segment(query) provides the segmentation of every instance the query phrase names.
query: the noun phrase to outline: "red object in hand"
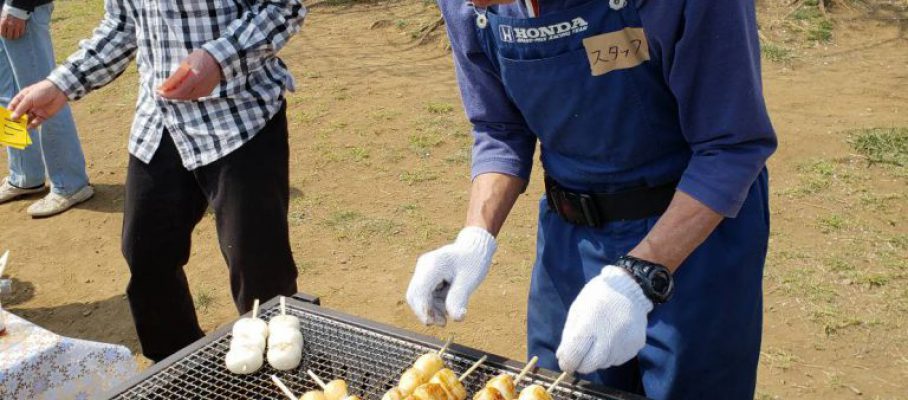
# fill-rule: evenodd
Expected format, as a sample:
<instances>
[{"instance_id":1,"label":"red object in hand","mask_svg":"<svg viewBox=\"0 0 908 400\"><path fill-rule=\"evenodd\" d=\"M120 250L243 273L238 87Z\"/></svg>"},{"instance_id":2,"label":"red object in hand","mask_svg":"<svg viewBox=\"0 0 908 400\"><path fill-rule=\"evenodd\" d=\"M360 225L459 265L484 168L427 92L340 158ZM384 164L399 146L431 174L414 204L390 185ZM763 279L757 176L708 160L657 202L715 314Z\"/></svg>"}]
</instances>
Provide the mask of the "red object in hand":
<instances>
[{"instance_id":1,"label":"red object in hand","mask_svg":"<svg viewBox=\"0 0 908 400\"><path fill-rule=\"evenodd\" d=\"M181 85L185 80L195 73L190 66L190 65L184 62L158 89L160 92L165 93L169 92L175 89Z\"/></svg>"},{"instance_id":2,"label":"red object in hand","mask_svg":"<svg viewBox=\"0 0 908 400\"><path fill-rule=\"evenodd\" d=\"M193 101L211 95L220 83L223 75L221 68L216 59L205 50L197 49L188 55L178 68L157 90L158 95L165 99L181 101Z\"/></svg>"}]
</instances>

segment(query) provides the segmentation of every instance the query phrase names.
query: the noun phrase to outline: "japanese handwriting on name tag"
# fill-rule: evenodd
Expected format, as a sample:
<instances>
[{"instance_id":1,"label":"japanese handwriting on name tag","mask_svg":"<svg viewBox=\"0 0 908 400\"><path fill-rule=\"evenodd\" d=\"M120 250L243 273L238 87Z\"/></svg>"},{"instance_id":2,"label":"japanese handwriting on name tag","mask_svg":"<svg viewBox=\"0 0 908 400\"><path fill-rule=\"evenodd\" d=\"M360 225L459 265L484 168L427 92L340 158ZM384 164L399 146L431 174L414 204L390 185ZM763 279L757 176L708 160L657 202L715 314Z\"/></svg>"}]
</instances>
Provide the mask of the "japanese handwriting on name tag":
<instances>
[{"instance_id":1,"label":"japanese handwriting on name tag","mask_svg":"<svg viewBox=\"0 0 908 400\"><path fill-rule=\"evenodd\" d=\"M593 76L600 76L615 70L632 68L650 59L648 44L643 28L628 27L618 31L601 34L583 39L583 43L589 59L591 70Z\"/></svg>"},{"instance_id":2,"label":"japanese handwriting on name tag","mask_svg":"<svg viewBox=\"0 0 908 400\"><path fill-rule=\"evenodd\" d=\"M12 112L3 107L0 107L0 144L9 146L20 150L32 144L30 137L27 130L27 118L24 116L17 121L10 119Z\"/></svg>"}]
</instances>

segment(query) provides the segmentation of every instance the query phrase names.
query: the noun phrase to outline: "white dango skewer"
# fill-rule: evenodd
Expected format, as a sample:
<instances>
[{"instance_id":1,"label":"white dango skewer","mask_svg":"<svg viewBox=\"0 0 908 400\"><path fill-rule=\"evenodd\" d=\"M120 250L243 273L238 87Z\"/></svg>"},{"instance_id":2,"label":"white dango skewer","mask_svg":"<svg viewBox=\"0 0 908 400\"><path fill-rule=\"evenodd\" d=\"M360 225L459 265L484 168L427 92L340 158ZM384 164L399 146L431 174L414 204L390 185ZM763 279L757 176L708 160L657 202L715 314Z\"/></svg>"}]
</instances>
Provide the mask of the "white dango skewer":
<instances>
[{"instance_id":1,"label":"white dango skewer","mask_svg":"<svg viewBox=\"0 0 908 400\"><path fill-rule=\"evenodd\" d=\"M358 396L352 395L348 395L348 389L345 381L340 379L336 379L326 383L311 370L307 370L307 373L323 391L326 400L360 400Z\"/></svg>"},{"instance_id":2,"label":"white dango skewer","mask_svg":"<svg viewBox=\"0 0 908 400\"><path fill-rule=\"evenodd\" d=\"M281 314L272 318L268 323L269 330L286 328L286 329L298 331L300 330L300 322L299 318L293 315L288 315L286 312L286 298L283 296L280 297L280 306Z\"/></svg>"},{"instance_id":3,"label":"white dango skewer","mask_svg":"<svg viewBox=\"0 0 908 400\"><path fill-rule=\"evenodd\" d=\"M232 330L233 335L229 350L225 358L225 364L228 370L236 374L250 374L259 370L264 362L264 353L268 331L268 325L258 317L259 300L255 299L251 318L242 318L235 323Z\"/></svg>"},{"instance_id":4,"label":"white dango skewer","mask_svg":"<svg viewBox=\"0 0 908 400\"><path fill-rule=\"evenodd\" d=\"M301 400L327 400L326 394L321 390L315 390L306 392L303 396ZM313 379L320 388L324 390L327 385L315 374L311 370L307 370L307 374Z\"/></svg>"},{"instance_id":5,"label":"white dango skewer","mask_svg":"<svg viewBox=\"0 0 908 400\"><path fill-rule=\"evenodd\" d=\"M554 390L566 377L570 375L570 373L566 371L559 376L556 380L546 391L547 393L551 394Z\"/></svg>"},{"instance_id":6,"label":"white dango skewer","mask_svg":"<svg viewBox=\"0 0 908 400\"><path fill-rule=\"evenodd\" d=\"M290 370L299 366L302 357L303 339L300 329L300 321L296 316L286 315L286 301L283 295L280 299L281 307L281 315L273 317L269 323L269 329L267 359L269 364L277 370Z\"/></svg>"},{"instance_id":7,"label":"white dango skewer","mask_svg":"<svg viewBox=\"0 0 908 400\"><path fill-rule=\"evenodd\" d=\"M252 342L260 342L264 345L267 339L268 333L268 324L263 320L258 318L259 304L259 300L255 298L252 312L252 316L249 318L241 318L233 325L232 333L234 338L248 338ZM264 346L262 348L264 351Z\"/></svg>"},{"instance_id":8,"label":"white dango skewer","mask_svg":"<svg viewBox=\"0 0 908 400\"><path fill-rule=\"evenodd\" d=\"M299 400L285 384L275 375L271 375L271 379L275 384L289 400Z\"/></svg>"}]
</instances>

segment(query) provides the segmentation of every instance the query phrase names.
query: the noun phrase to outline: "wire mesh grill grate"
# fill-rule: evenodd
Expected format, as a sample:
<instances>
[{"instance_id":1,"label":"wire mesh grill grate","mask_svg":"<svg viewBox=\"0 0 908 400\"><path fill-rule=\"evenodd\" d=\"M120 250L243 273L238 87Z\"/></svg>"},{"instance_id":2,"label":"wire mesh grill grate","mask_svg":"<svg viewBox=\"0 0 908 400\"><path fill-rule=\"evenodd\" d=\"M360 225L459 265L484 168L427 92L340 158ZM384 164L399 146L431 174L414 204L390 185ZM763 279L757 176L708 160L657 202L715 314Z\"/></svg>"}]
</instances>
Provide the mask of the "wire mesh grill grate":
<instances>
[{"instance_id":1,"label":"wire mesh grill grate","mask_svg":"<svg viewBox=\"0 0 908 400\"><path fill-rule=\"evenodd\" d=\"M301 397L304 392L318 389L304 371L310 369L327 381L333 379L345 379L351 393L367 400L380 400L384 393L396 384L399 377L420 355L437 349L312 313L288 303L286 312L300 317L304 340L304 350L301 365L296 369L289 371L277 371L266 364L258 373L247 375L234 375L222 364L231 339L229 332L204 345L178 361L117 395L114 399L232 399L285 399L269 378L273 373L281 378L294 393ZM463 383L470 393L474 393L490 379L505 370L484 364ZM575 390L570 384L562 384L553 395L553 400L598 400L612 397L591 395L588 391ZM459 374L469 368L475 360L452 354L445 354L446 366ZM519 384L519 389L533 383L549 383L550 379L530 374ZM267 320L278 313L278 306L262 310L262 317Z\"/></svg>"}]
</instances>

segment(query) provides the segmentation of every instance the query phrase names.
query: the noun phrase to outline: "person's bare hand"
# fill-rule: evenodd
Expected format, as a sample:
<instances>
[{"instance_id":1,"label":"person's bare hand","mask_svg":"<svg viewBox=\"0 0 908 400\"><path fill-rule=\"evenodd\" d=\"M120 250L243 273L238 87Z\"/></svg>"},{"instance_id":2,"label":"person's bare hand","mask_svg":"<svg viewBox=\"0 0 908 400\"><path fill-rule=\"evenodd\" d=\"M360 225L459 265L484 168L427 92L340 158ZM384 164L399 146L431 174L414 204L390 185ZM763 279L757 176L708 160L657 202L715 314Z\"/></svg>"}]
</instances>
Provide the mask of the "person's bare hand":
<instances>
[{"instance_id":1,"label":"person's bare hand","mask_svg":"<svg viewBox=\"0 0 908 400\"><path fill-rule=\"evenodd\" d=\"M67 103L68 99L62 90L61 90L49 80L44 80L27 87L20 91L10 102L9 107L12 112L11 119L16 121L23 115L27 115L29 119L29 123L28 127L32 129L36 128L59 111Z\"/></svg>"},{"instance_id":2,"label":"person's bare hand","mask_svg":"<svg viewBox=\"0 0 908 400\"><path fill-rule=\"evenodd\" d=\"M473 0L472 2L475 6L480 7L488 7L494 5L504 4L508 4L513 2L516 0Z\"/></svg>"},{"instance_id":3,"label":"person's bare hand","mask_svg":"<svg viewBox=\"0 0 908 400\"><path fill-rule=\"evenodd\" d=\"M210 95L220 82L222 78L221 67L211 54L204 50L199 49L194 51L184 60L180 66L157 90L158 94L164 98L174 100L196 100L202 97Z\"/></svg>"},{"instance_id":4,"label":"person's bare hand","mask_svg":"<svg viewBox=\"0 0 908 400\"><path fill-rule=\"evenodd\" d=\"M27 21L10 15L5 13L0 16L0 34L4 39L13 40L18 39L24 35L26 31Z\"/></svg>"}]
</instances>

